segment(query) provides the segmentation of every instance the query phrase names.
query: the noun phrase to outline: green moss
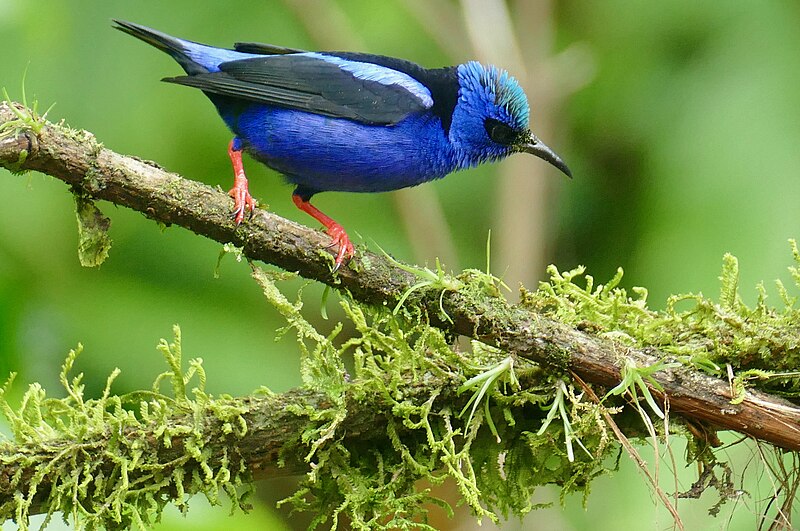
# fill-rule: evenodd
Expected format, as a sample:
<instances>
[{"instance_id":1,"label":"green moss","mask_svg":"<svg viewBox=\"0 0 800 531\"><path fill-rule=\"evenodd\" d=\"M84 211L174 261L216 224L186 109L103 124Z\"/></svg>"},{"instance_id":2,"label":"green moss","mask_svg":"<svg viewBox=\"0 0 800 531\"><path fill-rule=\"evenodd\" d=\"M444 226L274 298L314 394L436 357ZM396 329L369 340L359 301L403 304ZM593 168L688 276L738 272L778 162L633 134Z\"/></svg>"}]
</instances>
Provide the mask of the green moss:
<instances>
[{"instance_id":1,"label":"green moss","mask_svg":"<svg viewBox=\"0 0 800 531\"><path fill-rule=\"evenodd\" d=\"M91 199L76 193L74 197L76 205L76 215L78 223L78 255L81 265L85 267L99 267L108 256L112 241L108 233L111 221L108 217L104 216Z\"/></svg>"},{"instance_id":2,"label":"green moss","mask_svg":"<svg viewBox=\"0 0 800 531\"><path fill-rule=\"evenodd\" d=\"M364 529L429 529L429 511L453 512L448 504L434 495L431 487L450 481L477 519L494 520L535 510L531 500L536 488L550 483L561 487L561 498L574 491L588 497L593 479L606 472L621 449L606 424L605 415L619 412L618 391L646 404L657 417L665 415L644 386L652 374L675 361L660 361L650 367L625 366L625 381L600 404L587 400L560 371L537 366L477 341L460 347L443 331L430 325L425 314L407 301L422 293L455 292L456 296L518 316L520 309L495 303L504 285L489 273L471 270L454 278L438 270L409 268L426 286L411 288L395 308L366 306L343 295L340 304L353 332L341 339L342 322L323 335L303 317L302 289L292 301L276 285L295 275L265 271L251 264L252 275L266 298L287 323L276 335L294 335L300 355L303 385L325 396L324 406L295 404L289 410L306 424L284 447L281 459L303 457L309 468L297 491L283 502L316 515L312 525ZM100 399L85 400L81 375L70 377L79 349L71 351L60 375L67 398L52 400L38 384L32 384L16 409L0 399L15 441L3 444L0 454L9 470L33 470L31 476L14 475L9 479L20 494L0 507L0 515L26 526L28 515L43 498L49 517L60 510L79 528L150 526L169 502L186 511L189 496L200 493L217 504L223 491L231 498L233 508L245 508L251 478L244 463L227 450L212 457L208 441L221 436L238 440L249 433L241 401L212 397L204 391L206 377L201 360L191 360L184 371L179 329L172 343L162 340L158 347L169 366L149 391L116 397L110 390L117 371L110 376ZM719 303L695 294L671 298L664 313L648 309L645 289L634 288L631 295L619 286L623 271L599 287L582 268L562 273L550 267L551 279L534 292L522 291L522 305L571 326L635 347L654 346L679 361L715 373L724 362L738 369L734 386L757 385L791 394L798 386L796 373L775 371L776 364L792 363L797 354L798 309L787 288L778 285L784 308L767 307L763 290L755 309L745 306L738 294L738 262L725 256ZM688 460L699 462L704 469L692 496L713 485L720 492L720 503L735 495L729 473L709 449L687 434L690 441ZM344 427L356 410L369 409L372 429L356 441ZM553 347L553 367L567 367L567 347ZM793 243L792 277L800 288L800 253ZM152 448L174 450L174 459L160 463ZM354 367L349 375L341 359L351 355ZM766 362L768 368L747 368L747 363ZM672 432L685 433L673 422Z\"/></svg>"},{"instance_id":3,"label":"green moss","mask_svg":"<svg viewBox=\"0 0 800 531\"><path fill-rule=\"evenodd\" d=\"M244 257L244 251L243 247L239 247L232 243L226 243L222 245L213 273L214 278L219 278L220 276L219 271L223 258L228 255L232 255L236 262L241 262Z\"/></svg>"},{"instance_id":4,"label":"green moss","mask_svg":"<svg viewBox=\"0 0 800 531\"><path fill-rule=\"evenodd\" d=\"M33 99L30 106L28 104L25 83L27 68L22 76L21 85L21 95L22 107L12 101L5 87L2 88L4 100L17 118L6 122L0 128L0 138L13 134L17 134L24 130L29 130L38 135L46 123L46 117L55 104L53 104L42 114L39 113L38 106L38 100Z\"/></svg>"},{"instance_id":5,"label":"green moss","mask_svg":"<svg viewBox=\"0 0 800 531\"><path fill-rule=\"evenodd\" d=\"M13 163L9 163L5 166L12 174L19 175L26 173L28 171L23 167L26 161L29 154L27 150L23 149L19 153L18 160ZM0 126L0 138L3 138L4 129Z\"/></svg>"},{"instance_id":6,"label":"green moss","mask_svg":"<svg viewBox=\"0 0 800 531\"><path fill-rule=\"evenodd\" d=\"M212 504L221 504L219 492L225 492L232 501L232 508L246 508L245 500L251 489L249 472L239 460L227 454L211 456L206 450L207 440L220 434L205 432L211 427L199 420L210 416L217 419L232 437L242 437L247 431L242 415L243 409L230 400L212 398L204 392L205 377L200 360L191 360L187 372L182 371L180 331L176 326L174 343L162 341L159 347L171 368L156 379L152 391L119 396L112 395L111 387L119 371L112 372L99 399L84 398L83 374L71 377L72 367L82 348L70 351L59 376L66 395L63 399L50 398L38 384L30 385L19 406L13 409L5 399L9 383L1 390L0 404L14 436L14 442L2 442L0 450L6 470L33 471L31 476L19 474L9 478L11 490L17 489L18 495L0 505L0 518L15 520L22 529L27 529L29 516L38 503L44 503L47 523L56 512L62 512L77 529L125 528L133 526L145 529L158 521L165 505L170 502L186 512L188 499L194 494L204 494ZM159 462L156 447L169 448L179 437L183 449L168 463ZM162 394L160 387L162 380L170 383L171 395Z\"/></svg>"},{"instance_id":7,"label":"green moss","mask_svg":"<svg viewBox=\"0 0 800 531\"><path fill-rule=\"evenodd\" d=\"M762 284L758 286L759 297L754 307L745 306L739 293L739 264L735 257L727 254L723 259L719 301L697 294L676 295L668 298L666 311L655 311L647 307L647 289L634 287L631 295L619 285L623 274L621 268L608 283L595 286L593 278L581 267L562 273L553 266L549 267L550 280L542 283L536 292L522 291L521 299L524 306L538 313L632 347L654 347L682 362L715 375L727 377L721 368L728 364L736 371L762 370L756 379L751 372L742 380L770 392L795 397L800 396L800 375L794 371L800 366L800 310L797 300L779 280L775 284L783 306L772 307L767 304L767 293ZM790 242L795 265L788 267L796 288L800 288L800 253L794 240Z\"/></svg>"},{"instance_id":8,"label":"green moss","mask_svg":"<svg viewBox=\"0 0 800 531\"><path fill-rule=\"evenodd\" d=\"M336 527L344 514L357 529L425 528L428 511L436 505L450 511L449 505L433 496L428 486L451 480L476 517L497 521L500 514L523 514L531 509L530 497L538 486L556 482L566 492L588 489L591 478L604 472L603 455L612 449L597 426L597 415L575 415L571 423L549 426L541 436L537 435L545 416L543 408L553 400L556 389L544 376L544 385L533 384L530 377L537 369L529 365L513 368L508 354L474 341L470 352L455 351L442 331L429 325L419 312L411 308L401 311L365 306L345 298L340 304L356 332L337 348L333 341L336 332L326 337L315 332L299 313L301 302L290 303L274 285L275 276L253 270L268 299L288 321L301 347L306 383L330 392L332 388L319 382L326 378L353 400L385 413L379 420L387 426L382 438L383 425L362 445L353 441L343 442L339 426L347 414L347 403L334 391L328 411L296 411L313 422L303 434L302 442L310 448L306 458L313 465L297 493L283 502L318 515L313 524ZM570 441L580 437L588 452L576 459L565 446L564 425L570 425ZM352 354L355 369L348 379L342 379L339 360L343 354ZM456 390L461 385L476 392L473 403L457 397ZM563 413L568 416L578 398L573 392L563 401ZM520 373L527 385L521 389L513 374ZM419 387L429 392L418 394Z\"/></svg>"}]
</instances>

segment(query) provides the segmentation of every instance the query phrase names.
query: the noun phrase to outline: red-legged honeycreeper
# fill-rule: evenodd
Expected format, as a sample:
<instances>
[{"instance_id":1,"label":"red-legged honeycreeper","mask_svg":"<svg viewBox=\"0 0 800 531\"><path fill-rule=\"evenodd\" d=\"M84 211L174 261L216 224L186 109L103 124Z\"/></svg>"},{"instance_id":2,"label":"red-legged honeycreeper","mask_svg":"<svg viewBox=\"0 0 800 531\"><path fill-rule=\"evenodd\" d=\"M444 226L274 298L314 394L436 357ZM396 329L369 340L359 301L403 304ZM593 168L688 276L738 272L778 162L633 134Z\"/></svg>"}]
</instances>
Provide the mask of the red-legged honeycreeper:
<instances>
[{"instance_id":1,"label":"red-legged honeycreeper","mask_svg":"<svg viewBox=\"0 0 800 531\"><path fill-rule=\"evenodd\" d=\"M294 187L293 202L324 225L337 248L335 270L354 254L354 248L343 228L308 202L314 194L325 191L376 192L394 190L441 178L454 171L503 158L515 152L530 153L546 161L571 177L571 172L559 156L530 132L528 99L516 80L502 69L473 62L430 70L403 59L352 52L312 52L258 43L236 43L231 51L176 38L134 23L114 19L117 28L165 52L179 63L187 74L162 80L198 88L210 99L234 135L228 151L234 170L234 186L229 192L234 200L234 214L237 225L257 204L249 193L241 156L242 151L284 175Z\"/></svg>"}]
</instances>

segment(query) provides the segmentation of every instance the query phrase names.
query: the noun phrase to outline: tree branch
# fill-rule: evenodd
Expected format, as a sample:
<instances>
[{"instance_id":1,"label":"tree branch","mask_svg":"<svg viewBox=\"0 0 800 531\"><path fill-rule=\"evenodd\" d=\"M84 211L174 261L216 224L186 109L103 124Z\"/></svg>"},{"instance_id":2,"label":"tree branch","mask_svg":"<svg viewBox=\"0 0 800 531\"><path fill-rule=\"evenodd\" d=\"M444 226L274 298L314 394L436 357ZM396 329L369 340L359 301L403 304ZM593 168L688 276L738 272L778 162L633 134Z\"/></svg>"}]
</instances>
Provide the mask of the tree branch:
<instances>
[{"instance_id":1,"label":"tree branch","mask_svg":"<svg viewBox=\"0 0 800 531\"><path fill-rule=\"evenodd\" d=\"M300 441L302 433L316 423L309 413L331 409L330 397L322 391L300 388L277 395L214 399L214 405L183 402L178 409L193 410L168 418L170 434L166 432L162 422L131 423L122 429L122 437L117 437L112 426L105 427L112 433L80 440L38 440L22 445L4 443L0 448L0 519L17 518L19 501L29 495L33 496L27 515L52 512L56 485L63 482L64 466L77 475L105 477L112 484L119 475L120 458L129 459L139 451L144 450L146 466L131 467L126 476L125 497L136 499L138 491L179 504L186 503L176 492L175 481L163 481L159 486L154 478L169 477L179 468L185 493L196 494L199 488L190 484L197 477L216 477L245 471L245 477L257 479L302 474L308 471L308 446ZM343 402L348 414L336 428L346 435L341 438L346 445L368 445L384 436L388 419L392 417L392 409L377 397L365 400L351 391L346 391ZM423 384L409 380L404 389L408 400L423 402L429 397L431 384L437 386L446 400L456 401L455 392L459 382L439 378ZM111 487L92 492L91 485L80 501L85 511L107 518L107 514L96 507L108 503ZM202 456L187 457L189 446L202 447ZM34 493L25 492L19 499L20 486L30 485L36 479ZM243 435L229 425L240 420L246 425ZM220 417L220 409L236 412L228 417ZM94 409L96 401L86 401L87 409ZM106 519L103 526L115 523ZM398 436L405 437L402 428Z\"/></svg>"},{"instance_id":2,"label":"tree branch","mask_svg":"<svg viewBox=\"0 0 800 531\"><path fill-rule=\"evenodd\" d=\"M419 279L386 257L359 248L356 258L333 277L330 272L332 258L324 248L329 243L326 235L262 210L238 228L230 218L231 203L225 192L166 171L152 163L118 154L103 147L90 133L72 130L62 125L45 123L37 134L30 127L16 126L13 131L7 125L18 119L7 103L0 105L0 131L6 124L6 132L0 140L0 164L13 171L32 170L52 175L84 194L132 208L161 223L179 225L214 240L242 247L247 257L269 263L349 292L359 302L394 305ZM644 368L667 356L653 348L632 349L546 318L521 306L513 306L497 296L444 290L431 287L414 291L405 303L426 311L433 325L449 332L475 338L511 354L559 371L571 370L588 382L612 387L620 382L620 358L628 358ZM800 408L785 400L749 389L738 404L730 403L734 396L729 383L683 367L660 370L653 375L669 402L671 411L719 429L731 429L789 450L800 450ZM440 315L440 303L450 319Z\"/></svg>"}]
</instances>

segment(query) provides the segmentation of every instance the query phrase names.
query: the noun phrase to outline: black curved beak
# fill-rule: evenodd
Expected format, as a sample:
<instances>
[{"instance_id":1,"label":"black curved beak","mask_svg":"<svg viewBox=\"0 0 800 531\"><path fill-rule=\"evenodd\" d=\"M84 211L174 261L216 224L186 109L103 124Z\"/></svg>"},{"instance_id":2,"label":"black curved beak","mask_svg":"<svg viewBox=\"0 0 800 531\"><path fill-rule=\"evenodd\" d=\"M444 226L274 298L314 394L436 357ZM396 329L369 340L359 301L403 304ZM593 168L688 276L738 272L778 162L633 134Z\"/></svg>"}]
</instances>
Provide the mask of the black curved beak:
<instances>
[{"instance_id":1,"label":"black curved beak","mask_svg":"<svg viewBox=\"0 0 800 531\"><path fill-rule=\"evenodd\" d=\"M532 154L548 162L560 170L571 179L572 177L572 173L563 160L550 148L534 135L531 135L530 140L523 144L520 149L523 152Z\"/></svg>"}]
</instances>

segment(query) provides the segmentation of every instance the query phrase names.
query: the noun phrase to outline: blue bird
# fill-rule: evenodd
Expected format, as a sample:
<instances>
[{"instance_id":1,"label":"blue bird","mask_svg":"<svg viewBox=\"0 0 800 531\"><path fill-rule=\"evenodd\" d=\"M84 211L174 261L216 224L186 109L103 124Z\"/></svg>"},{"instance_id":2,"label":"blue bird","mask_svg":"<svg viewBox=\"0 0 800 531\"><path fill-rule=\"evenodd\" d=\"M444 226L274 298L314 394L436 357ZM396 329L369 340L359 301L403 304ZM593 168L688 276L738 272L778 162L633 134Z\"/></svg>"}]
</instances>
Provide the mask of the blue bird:
<instances>
[{"instance_id":1,"label":"blue bird","mask_svg":"<svg viewBox=\"0 0 800 531\"><path fill-rule=\"evenodd\" d=\"M223 49L176 38L134 23L114 19L117 28L171 55L187 74L162 80L200 89L210 99L233 134L228 151L234 170L234 184L229 193L233 198L235 223L241 223L247 210L252 214L257 204L249 192L242 161L242 151L280 173L294 186L293 202L324 225L337 249L334 271L354 255L354 248L343 227L309 203L313 195L322 191L381 192L413 186L443 177L452 172L500 159L517 152L530 153L546 161L571 177L571 172L558 155L530 132L528 99L516 80L502 69L473 62L430 70L403 59L353 52L313 52L258 43L236 43L233 49Z\"/></svg>"}]
</instances>

